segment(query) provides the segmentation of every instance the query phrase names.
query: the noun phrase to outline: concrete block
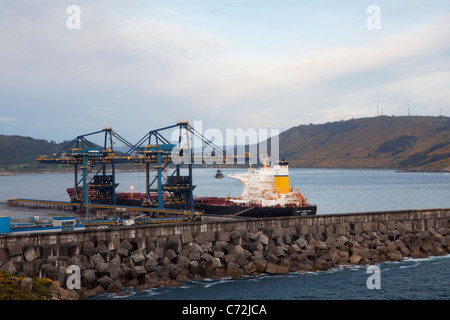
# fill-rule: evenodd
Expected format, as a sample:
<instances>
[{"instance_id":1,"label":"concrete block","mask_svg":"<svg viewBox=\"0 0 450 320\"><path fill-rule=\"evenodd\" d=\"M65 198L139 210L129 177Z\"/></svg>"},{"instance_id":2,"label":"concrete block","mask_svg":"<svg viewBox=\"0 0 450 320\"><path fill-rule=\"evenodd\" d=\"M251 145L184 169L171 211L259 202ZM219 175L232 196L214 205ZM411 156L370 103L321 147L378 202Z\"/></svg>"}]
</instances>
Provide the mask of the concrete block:
<instances>
[{"instance_id":1,"label":"concrete block","mask_svg":"<svg viewBox=\"0 0 450 320\"><path fill-rule=\"evenodd\" d=\"M54 255L57 256L69 256L69 246L66 244L55 244L53 250Z\"/></svg>"},{"instance_id":2,"label":"concrete block","mask_svg":"<svg viewBox=\"0 0 450 320\"><path fill-rule=\"evenodd\" d=\"M406 232L412 232L413 226L413 225L412 221L403 221L403 231Z\"/></svg>"},{"instance_id":3,"label":"concrete block","mask_svg":"<svg viewBox=\"0 0 450 320\"><path fill-rule=\"evenodd\" d=\"M113 281L112 279L107 276L104 276L97 280L97 281L106 291L110 285Z\"/></svg>"},{"instance_id":4,"label":"concrete block","mask_svg":"<svg viewBox=\"0 0 450 320\"><path fill-rule=\"evenodd\" d=\"M283 228L274 228L273 231L272 236L270 238L276 239L274 238L282 237L284 234Z\"/></svg>"},{"instance_id":5,"label":"concrete block","mask_svg":"<svg viewBox=\"0 0 450 320\"><path fill-rule=\"evenodd\" d=\"M9 274L15 274L18 270L15 265L14 262L10 261L7 262L1 266L0 270L7 272Z\"/></svg>"},{"instance_id":6,"label":"concrete block","mask_svg":"<svg viewBox=\"0 0 450 320\"><path fill-rule=\"evenodd\" d=\"M66 270L69 265L71 265L71 257L67 256L58 256L60 257L56 257L56 260L55 265L57 268Z\"/></svg>"},{"instance_id":7,"label":"concrete block","mask_svg":"<svg viewBox=\"0 0 450 320\"><path fill-rule=\"evenodd\" d=\"M20 287L26 292L30 294L32 290L33 284L33 279L29 277L27 277L21 280Z\"/></svg>"},{"instance_id":8,"label":"concrete block","mask_svg":"<svg viewBox=\"0 0 450 320\"><path fill-rule=\"evenodd\" d=\"M134 271L134 272L136 276L136 278L140 279L144 277L147 273L147 271L144 266L135 266L133 267Z\"/></svg>"},{"instance_id":9,"label":"concrete block","mask_svg":"<svg viewBox=\"0 0 450 320\"><path fill-rule=\"evenodd\" d=\"M18 242L10 244L9 248L9 253L10 257L17 256L17 255L21 255L23 252L22 244Z\"/></svg>"},{"instance_id":10,"label":"concrete block","mask_svg":"<svg viewBox=\"0 0 450 320\"><path fill-rule=\"evenodd\" d=\"M325 228L325 232L328 234L334 234L335 232L335 227L331 224L329 225Z\"/></svg>"},{"instance_id":11,"label":"concrete block","mask_svg":"<svg viewBox=\"0 0 450 320\"><path fill-rule=\"evenodd\" d=\"M5 248L0 248L0 264L1 266L1 262L6 261L9 259L9 253L7 249Z\"/></svg>"},{"instance_id":12,"label":"concrete block","mask_svg":"<svg viewBox=\"0 0 450 320\"><path fill-rule=\"evenodd\" d=\"M208 253L205 253L200 256L201 260L208 262L210 259L214 258L213 256Z\"/></svg>"},{"instance_id":13,"label":"concrete block","mask_svg":"<svg viewBox=\"0 0 450 320\"><path fill-rule=\"evenodd\" d=\"M177 236L170 236L168 242L168 249L170 249L178 253L182 250L182 241L180 237L181 236L175 235Z\"/></svg>"},{"instance_id":14,"label":"concrete block","mask_svg":"<svg viewBox=\"0 0 450 320\"><path fill-rule=\"evenodd\" d=\"M257 242L262 244L263 246L267 246L269 242L269 237L265 234L262 232L258 232L256 236L256 240Z\"/></svg>"},{"instance_id":15,"label":"concrete block","mask_svg":"<svg viewBox=\"0 0 450 320\"><path fill-rule=\"evenodd\" d=\"M94 255L95 254L97 254L97 250L93 245L93 243L91 247L90 245L88 246L83 246L83 251L86 255L90 257Z\"/></svg>"},{"instance_id":16,"label":"concrete block","mask_svg":"<svg viewBox=\"0 0 450 320\"><path fill-rule=\"evenodd\" d=\"M101 255L99 254L95 254L91 256L90 259L94 264L95 265L101 262L105 262Z\"/></svg>"},{"instance_id":17,"label":"concrete block","mask_svg":"<svg viewBox=\"0 0 450 320\"><path fill-rule=\"evenodd\" d=\"M136 246L136 250L145 250L146 248L146 238L144 237L140 237L142 238L137 238L133 239L132 244Z\"/></svg>"},{"instance_id":18,"label":"concrete block","mask_svg":"<svg viewBox=\"0 0 450 320\"><path fill-rule=\"evenodd\" d=\"M270 262L269 262L266 267L265 272L269 274L276 274L277 272L277 266L278 268L277 264Z\"/></svg>"},{"instance_id":19,"label":"concrete block","mask_svg":"<svg viewBox=\"0 0 450 320\"><path fill-rule=\"evenodd\" d=\"M177 258L176 263L183 267L184 269L188 269L189 267L189 265L190 261L188 257L182 256L181 255L177 256Z\"/></svg>"},{"instance_id":20,"label":"concrete block","mask_svg":"<svg viewBox=\"0 0 450 320\"><path fill-rule=\"evenodd\" d=\"M263 232L268 238L272 238L273 234L273 228L266 227L262 227L264 228L261 228L261 232Z\"/></svg>"},{"instance_id":21,"label":"concrete block","mask_svg":"<svg viewBox=\"0 0 450 320\"><path fill-rule=\"evenodd\" d=\"M96 270L101 273L102 273L106 270L108 269L108 263L106 262L100 262L95 265L95 270Z\"/></svg>"},{"instance_id":22,"label":"concrete block","mask_svg":"<svg viewBox=\"0 0 450 320\"><path fill-rule=\"evenodd\" d=\"M362 259L362 257L358 254L352 254L352 256L350 258L350 264L354 264L355 265L359 264L359 263Z\"/></svg>"},{"instance_id":23,"label":"concrete block","mask_svg":"<svg viewBox=\"0 0 450 320\"><path fill-rule=\"evenodd\" d=\"M387 234L388 230L387 226L385 224L381 223L378 224L378 229L381 233L386 234Z\"/></svg>"},{"instance_id":24,"label":"concrete block","mask_svg":"<svg viewBox=\"0 0 450 320\"><path fill-rule=\"evenodd\" d=\"M309 234L317 234L318 231L317 226L313 225L312 225L310 226L309 227Z\"/></svg>"},{"instance_id":25,"label":"concrete block","mask_svg":"<svg viewBox=\"0 0 450 320\"><path fill-rule=\"evenodd\" d=\"M298 234L297 231L296 227L286 227L288 228L284 228L284 236L288 236L292 237Z\"/></svg>"},{"instance_id":26,"label":"concrete block","mask_svg":"<svg viewBox=\"0 0 450 320\"><path fill-rule=\"evenodd\" d=\"M148 272L152 272L157 270L158 264L159 263L155 260L152 260L150 259L145 262L144 266ZM188 261L189 263L189 259L187 259Z\"/></svg>"},{"instance_id":27,"label":"concrete block","mask_svg":"<svg viewBox=\"0 0 450 320\"><path fill-rule=\"evenodd\" d=\"M289 266L281 265L277 265L276 272L276 274L285 275L287 275L289 272Z\"/></svg>"},{"instance_id":28,"label":"concrete block","mask_svg":"<svg viewBox=\"0 0 450 320\"><path fill-rule=\"evenodd\" d=\"M389 230L395 230L395 222L396 221L390 220L385 222L388 229Z\"/></svg>"},{"instance_id":29,"label":"concrete block","mask_svg":"<svg viewBox=\"0 0 450 320\"><path fill-rule=\"evenodd\" d=\"M195 237L194 240L197 244L201 244L205 242L206 242L206 240L205 236L201 233Z\"/></svg>"},{"instance_id":30,"label":"concrete block","mask_svg":"<svg viewBox=\"0 0 450 320\"><path fill-rule=\"evenodd\" d=\"M169 277L174 280L175 280L180 272L181 272L182 268L180 265L172 264L171 263L168 267L169 271Z\"/></svg>"},{"instance_id":31,"label":"concrete block","mask_svg":"<svg viewBox=\"0 0 450 320\"><path fill-rule=\"evenodd\" d=\"M189 269L188 267L190 273L195 274L201 273L202 269L202 267L199 261L193 260L195 261L190 261L189 265Z\"/></svg>"},{"instance_id":32,"label":"concrete block","mask_svg":"<svg viewBox=\"0 0 450 320\"><path fill-rule=\"evenodd\" d=\"M206 231L202 233L205 239L205 241L209 242L213 242L216 241L216 235L214 231Z\"/></svg>"},{"instance_id":33,"label":"concrete block","mask_svg":"<svg viewBox=\"0 0 450 320\"><path fill-rule=\"evenodd\" d=\"M309 226L305 225L300 225L298 229L298 233L301 235L305 235L310 234L310 230Z\"/></svg>"},{"instance_id":34,"label":"concrete block","mask_svg":"<svg viewBox=\"0 0 450 320\"><path fill-rule=\"evenodd\" d=\"M363 227L362 223L354 223L353 226L353 230L355 233L356 234L361 234L359 233L363 232Z\"/></svg>"},{"instance_id":35,"label":"concrete block","mask_svg":"<svg viewBox=\"0 0 450 320\"><path fill-rule=\"evenodd\" d=\"M26 260L27 261L31 261L38 258L39 257L39 253L37 251L33 246L30 246L26 248L24 252L24 256Z\"/></svg>"},{"instance_id":36,"label":"concrete block","mask_svg":"<svg viewBox=\"0 0 450 320\"><path fill-rule=\"evenodd\" d=\"M230 262L227 266L226 274L231 277L234 278L240 278L244 274L244 270L240 267L238 263L234 262Z\"/></svg>"},{"instance_id":37,"label":"concrete block","mask_svg":"<svg viewBox=\"0 0 450 320\"><path fill-rule=\"evenodd\" d=\"M34 277L38 277L40 269L43 264L43 260L41 259L35 259L37 260L29 261L25 261L23 265L23 271L27 276Z\"/></svg>"},{"instance_id":38,"label":"concrete block","mask_svg":"<svg viewBox=\"0 0 450 320\"><path fill-rule=\"evenodd\" d=\"M401 232L404 230L404 227L402 222L399 221L395 223L395 229Z\"/></svg>"},{"instance_id":39,"label":"concrete block","mask_svg":"<svg viewBox=\"0 0 450 320\"><path fill-rule=\"evenodd\" d=\"M336 235L340 236L341 235L345 235L350 229L350 224L348 223L341 223L336 225L336 229L335 231Z\"/></svg>"},{"instance_id":40,"label":"concrete block","mask_svg":"<svg viewBox=\"0 0 450 320\"><path fill-rule=\"evenodd\" d=\"M307 241L303 238L302 237L298 239L295 242L299 247L303 249L304 248L308 245Z\"/></svg>"},{"instance_id":41,"label":"concrete block","mask_svg":"<svg viewBox=\"0 0 450 320\"><path fill-rule=\"evenodd\" d=\"M185 233L181 234L181 238L182 244L186 244L190 242L193 242L194 240L192 235L189 231L189 233Z\"/></svg>"},{"instance_id":42,"label":"concrete block","mask_svg":"<svg viewBox=\"0 0 450 320\"><path fill-rule=\"evenodd\" d=\"M241 268L243 268L248 262L248 260L245 254L242 252L243 253L235 254L236 263L237 262Z\"/></svg>"},{"instance_id":43,"label":"concrete block","mask_svg":"<svg viewBox=\"0 0 450 320\"><path fill-rule=\"evenodd\" d=\"M133 249L133 245L132 245L130 240L126 239L122 240L121 243L120 248L123 248L129 251Z\"/></svg>"},{"instance_id":44,"label":"concrete block","mask_svg":"<svg viewBox=\"0 0 450 320\"><path fill-rule=\"evenodd\" d=\"M222 266L222 264L219 258L212 258L208 260L206 265L208 266L206 267L215 268L221 268Z\"/></svg>"},{"instance_id":45,"label":"concrete block","mask_svg":"<svg viewBox=\"0 0 450 320\"><path fill-rule=\"evenodd\" d=\"M81 250L81 247L79 243L75 242L69 242L71 243L67 243L68 249L68 255L72 257L73 256L80 254Z\"/></svg>"},{"instance_id":46,"label":"concrete block","mask_svg":"<svg viewBox=\"0 0 450 320\"><path fill-rule=\"evenodd\" d=\"M254 263L255 262L251 262L247 263L244 267L244 270L246 274L251 274L257 272L257 269Z\"/></svg>"},{"instance_id":47,"label":"concrete block","mask_svg":"<svg viewBox=\"0 0 450 320\"><path fill-rule=\"evenodd\" d=\"M262 252L264 249L263 245L259 242L254 242L250 244L249 249L250 251L255 252L253 251L258 251Z\"/></svg>"},{"instance_id":48,"label":"concrete block","mask_svg":"<svg viewBox=\"0 0 450 320\"><path fill-rule=\"evenodd\" d=\"M365 232L372 231L372 223L370 222L363 222L362 225L362 231Z\"/></svg>"},{"instance_id":49,"label":"concrete block","mask_svg":"<svg viewBox=\"0 0 450 320\"><path fill-rule=\"evenodd\" d=\"M260 273L264 273L268 264L264 259L260 258L254 258L256 259L252 259L254 263L256 270Z\"/></svg>"},{"instance_id":50,"label":"concrete block","mask_svg":"<svg viewBox=\"0 0 450 320\"><path fill-rule=\"evenodd\" d=\"M425 229L435 228L435 220L433 219L425 219Z\"/></svg>"},{"instance_id":51,"label":"concrete block","mask_svg":"<svg viewBox=\"0 0 450 320\"><path fill-rule=\"evenodd\" d=\"M40 253L40 257L44 258L44 259L48 257L53 255L53 246L51 245L45 245L41 244L37 246Z\"/></svg>"},{"instance_id":52,"label":"concrete block","mask_svg":"<svg viewBox=\"0 0 450 320\"><path fill-rule=\"evenodd\" d=\"M242 234L237 230L233 230L230 234L230 240L233 245L240 245L242 240Z\"/></svg>"},{"instance_id":53,"label":"concrete block","mask_svg":"<svg viewBox=\"0 0 450 320\"><path fill-rule=\"evenodd\" d=\"M131 254L131 259L133 267L134 266L140 266L144 265L145 261L145 257L142 251L143 250L137 250Z\"/></svg>"},{"instance_id":54,"label":"concrete block","mask_svg":"<svg viewBox=\"0 0 450 320\"><path fill-rule=\"evenodd\" d=\"M280 246L276 246L270 250L270 254L271 253L277 257L280 257L285 255L285 253L284 249Z\"/></svg>"},{"instance_id":55,"label":"concrete block","mask_svg":"<svg viewBox=\"0 0 450 320\"><path fill-rule=\"evenodd\" d=\"M112 239L108 241L107 240L107 244L108 250L113 251L113 250L117 250L120 246L120 239L118 238L114 238Z\"/></svg>"},{"instance_id":56,"label":"concrete block","mask_svg":"<svg viewBox=\"0 0 450 320\"><path fill-rule=\"evenodd\" d=\"M217 241L222 241L229 242L231 238L231 232L227 231L218 231L217 234Z\"/></svg>"}]
</instances>

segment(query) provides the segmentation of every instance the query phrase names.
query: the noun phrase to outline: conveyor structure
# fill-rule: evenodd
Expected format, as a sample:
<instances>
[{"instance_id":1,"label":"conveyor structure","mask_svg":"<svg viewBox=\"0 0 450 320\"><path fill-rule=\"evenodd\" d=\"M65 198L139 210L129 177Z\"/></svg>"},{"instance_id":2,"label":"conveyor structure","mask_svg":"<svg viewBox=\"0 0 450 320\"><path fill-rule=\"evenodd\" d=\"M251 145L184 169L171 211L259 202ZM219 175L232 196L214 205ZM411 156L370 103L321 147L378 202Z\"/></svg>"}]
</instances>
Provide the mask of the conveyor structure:
<instances>
[{"instance_id":1,"label":"conveyor structure","mask_svg":"<svg viewBox=\"0 0 450 320\"><path fill-rule=\"evenodd\" d=\"M43 155L36 159L39 163L72 165L74 169L73 188L67 188L70 195L70 204L86 208L102 206L111 206L120 207L122 199L116 192L117 183L116 174L116 166L123 163L140 165L145 168L146 187L145 196L140 206L132 206L157 216L168 210L175 214L177 213L194 212L193 190L194 188L192 171L193 163L199 163L199 159L195 158L192 149L191 141L195 137L214 150L214 157L222 156L224 165L230 160L223 150L194 129L187 121L182 121L173 125L150 131L134 145L109 128L79 136L71 141L60 151L52 156ZM172 143L163 135L169 131L172 135L174 131L178 132L178 143ZM128 148L128 152L116 152L113 147L117 140ZM90 141L94 138L103 140L101 145ZM179 159L184 159L185 161L172 162L174 154ZM181 175L183 167L187 169L187 175ZM199 214L195 214L189 216L198 218ZM200 163L207 160L204 155ZM16 199L13 203L21 203ZM151 172L156 173L152 177Z\"/></svg>"}]
</instances>

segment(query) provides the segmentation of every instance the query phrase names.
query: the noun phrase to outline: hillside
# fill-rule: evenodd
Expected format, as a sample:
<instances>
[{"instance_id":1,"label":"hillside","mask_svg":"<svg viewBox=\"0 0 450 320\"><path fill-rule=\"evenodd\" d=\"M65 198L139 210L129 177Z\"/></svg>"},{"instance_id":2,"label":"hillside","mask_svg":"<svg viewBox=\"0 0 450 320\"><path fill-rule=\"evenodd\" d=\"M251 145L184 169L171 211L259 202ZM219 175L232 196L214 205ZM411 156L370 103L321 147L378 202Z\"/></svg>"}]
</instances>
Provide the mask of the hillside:
<instances>
[{"instance_id":1,"label":"hillside","mask_svg":"<svg viewBox=\"0 0 450 320\"><path fill-rule=\"evenodd\" d=\"M433 171L438 170L450 170L450 117L433 117L415 116L393 117L381 116L379 117L365 118L315 125L301 125L287 130L280 135L280 156L289 160L291 167L317 167L366 168L386 168Z\"/></svg>"},{"instance_id":2,"label":"hillside","mask_svg":"<svg viewBox=\"0 0 450 320\"><path fill-rule=\"evenodd\" d=\"M5 172L39 171L60 170L60 167L39 165L36 160L39 155L46 154L50 155L55 153L62 148L62 147L66 142L59 144L40 139L34 139L30 137L0 135L0 173Z\"/></svg>"},{"instance_id":3,"label":"hillside","mask_svg":"<svg viewBox=\"0 0 450 320\"><path fill-rule=\"evenodd\" d=\"M394 117L381 116L379 117L365 118L321 124L302 125L291 128L280 134L280 157L288 160L291 167L360 168L388 168L410 170L433 171L450 171L450 117L426 117L422 116ZM70 170L70 168L56 165L39 165L35 159L39 156L44 154L51 155L60 150L67 142L57 143L25 137L0 135L0 173L60 170ZM123 167L124 170L137 169L129 167Z\"/></svg>"}]
</instances>

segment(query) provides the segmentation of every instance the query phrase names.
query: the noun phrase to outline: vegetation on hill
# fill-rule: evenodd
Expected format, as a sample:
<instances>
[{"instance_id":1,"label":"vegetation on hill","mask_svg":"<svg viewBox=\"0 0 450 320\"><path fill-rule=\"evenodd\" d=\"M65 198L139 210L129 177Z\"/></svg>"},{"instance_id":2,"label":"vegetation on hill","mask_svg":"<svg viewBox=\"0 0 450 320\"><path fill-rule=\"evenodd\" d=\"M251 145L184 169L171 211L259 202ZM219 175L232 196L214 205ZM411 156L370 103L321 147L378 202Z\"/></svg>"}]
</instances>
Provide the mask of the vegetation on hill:
<instances>
[{"instance_id":1,"label":"vegetation on hill","mask_svg":"<svg viewBox=\"0 0 450 320\"><path fill-rule=\"evenodd\" d=\"M14 136L0 135L0 172L42 171L61 170L61 167L51 166L43 166L38 164L36 160L37 157L44 154L51 155L55 153L63 147L67 142L63 142L59 144L53 141L49 142L46 140L38 139L34 139L30 137Z\"/></svg>"},{"instance_id":2,"label":"vegetation on hill","mask_svg":"<svg viewBox=\"0 0 450 320\"><path fill-rule=\"evenodd\" d=\"M280 156L289 159L291 166L304 167L331 167L354 168L392 168L396 169L434 171L449 170L450 166L450 117L435 117L413 116L393 117L381 116L369 118L354 119L317 125L301 125L287 130L280 135Z\"/></svg>"},{"instance_id":3,"label":"vegetation on hill","mask_svg":"<svg viewBox=\"0 0 450 320\"><path fill-rule=\"evenodd\" d=\"M450 170L450 117L440 117L410 116L396 117L379 116L320 124L301 125L291 128L280 134L280 157L288 160L291 167L362 168L388 168L409 170L432 171ZM36 158L42 154L52 155L63 148L68 142L57 143L25 137L0 135L0 174L8 172L54 171L71 170L71 168L58 165L43 165L37 163ZM123 166L123 170L136 169L135 165Z\"/></svg>"}]
</instances>

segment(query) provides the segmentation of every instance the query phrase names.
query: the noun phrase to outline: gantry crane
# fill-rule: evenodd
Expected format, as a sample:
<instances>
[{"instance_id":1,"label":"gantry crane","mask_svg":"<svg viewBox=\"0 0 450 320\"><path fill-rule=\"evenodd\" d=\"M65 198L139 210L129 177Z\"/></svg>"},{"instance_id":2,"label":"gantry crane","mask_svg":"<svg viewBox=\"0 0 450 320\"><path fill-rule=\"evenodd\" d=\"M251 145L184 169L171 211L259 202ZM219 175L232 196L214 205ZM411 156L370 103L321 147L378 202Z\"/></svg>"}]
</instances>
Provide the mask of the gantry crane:
<instances>
[{"instance_id":1,"label":"gantry crane","mask_svg":"<svg viewBox=\"0 0 450 320\"><path fill-rule=\"evenodd\" d=\"M72 203L82 204L86 207L91 204L122 205L116 194L117 181L116 176L116 165L120 163L137 164L145 166L146 187L144 200L138 204L147 209L145 211L163 212L167 209L176 210L194 210L193 186L193 177L192 173L193 163L201 163L205 160L205 156L199 161L192 150L191 140L196 137L211 148L215 157L223 157L223 164L230 160L224 150L203 136L185 121L181 121L173 125L150 131L134 145L109 128L79 136L70 142L60 151L52 156L44 155L36 159L40 163L56 163L74 166L74 188L68 188ZM178 131L178 139L177 143L172 143L162 134L170 129ZM129 149L124 153L116 152L113 147L115 138L122 143ZM87 139L93 136L104 134L103 145L96 144ZM187 167L188 175L181 175L181 167ZM151 179L150 174L151 168L156 171L155 177ZM184 161L174 161L173 156ZM77 176L81 168L81 179Z\"/></svg>"}]
</instances>

